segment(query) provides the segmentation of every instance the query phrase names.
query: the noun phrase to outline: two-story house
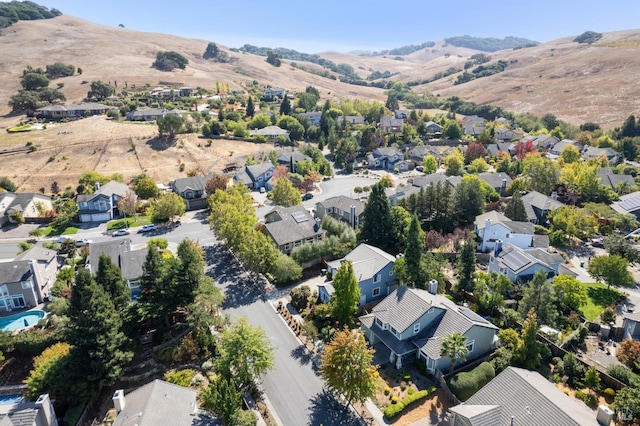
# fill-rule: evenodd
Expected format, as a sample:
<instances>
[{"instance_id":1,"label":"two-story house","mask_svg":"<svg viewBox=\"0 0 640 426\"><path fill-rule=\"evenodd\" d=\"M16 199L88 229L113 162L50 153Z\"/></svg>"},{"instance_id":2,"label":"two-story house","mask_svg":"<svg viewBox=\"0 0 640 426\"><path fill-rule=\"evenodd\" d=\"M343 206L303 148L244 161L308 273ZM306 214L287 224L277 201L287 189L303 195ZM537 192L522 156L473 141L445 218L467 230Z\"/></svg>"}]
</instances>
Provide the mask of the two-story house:
<instances>
[{"instance_id":1,"label":"two-story house","mask_svg":"<svg viewBox=\"0 0 640 426\"><path fill-rule=\"evenodd\" d=\"M449 357L440 355L441 340L456 331L466 337L466 345L469 352L465 360L471 361L485 355L496 345L498 328L466 307L456 305L445 297L437 294L437 282L430 282L430 291L404 286L399 287L372 309L371 313L360 317L361 327L367 339L372 345L382 344L390 351L389 362L395 362L398 369L402 367L402 359L408 357L422 360L429 371L433 372L437 370L444 372L448 371L451 363Z\"/></svg>"},{"instance_id":2,"label":"two-story house","mask_svg":"<svg viewBox=\"0 0 640 426\"><path fill-rule=\"evenodd\" d=\"M308 211L300 205L286 208L278 206L265 215L265 223L260 229L272 239L280 251L285 254L290 254L292 250L296 247L304 244L322 240L326 236L326 231L322 229L320 219L314 219Z\"/></svg>"},{"instance_id":3,"label":"two-story house","mask_svg":"<svg viewBox=\"0 0 640 426\"><path fill-rule=\"evenodd\" d=\"M490 250L494 250L496 241L500 241L504 243L508 243L523 249L532 248L534 245L534 225L530 222L523 222L513 221L502 214L495 211L489 211L476 217L474 225L474 231L481 240L479 250L483 252Z\"/></svg>"},{"instance_id":4,"label":"two-story house","mask_svg":"<svg viewBox=\"0 0 640 426\"><path fill-rule=\"evenodd\" d=\"M573 140L567 139L563 139L556 143L548 149L548 156L551 158L557 158L561 156L563 151L569 146L575 147L579 152L582 151L583 147L582 145Z\"/></svg>"},{"instance_id":5,"label":"two-story house","mask_svg":"<svg viewBox=\"0 0 640 426\"><path fill-rule=\"evenodd\" d=\"M548 213L564 205L558 200L535 191L532 191L522 196L522 201L529 221L535 224L546 225L548 224Z\"/></svg>"},{"instance_id":6,"label":"two-story house","mask_svg":"<svg viewBox=\"0 0 640 426\"><path fill-rule=\"evenodd\" d=\"M49 294L49 289L55 280L56 272L57 268L52 263L56 253L52 250L48 250L50 260L39 266L38 261L33 259L17 260L10 262L4 262L0 263L0 309L7 311L11 311L15 309L34 307L43 302ZM46 250L41 245L39 250Z\"/></svg>"},{"instance_id":7,"label":"two-story house","mask_svg":"<svg viewBox=\"0 0 640 426\"><path fill-rule=\"evenodd\" d=\"M550 253L544 250L536 248L530 249L523 249L511 244L503 244L499 241L494 241L494 252L490 259L488 270L489 273L494 272L505 276L512 282L524 283L530 281L536 272L540 270L544 271L548 278L561 274L576 276L576 274L568 268L564 266L565 260L559 253Z\"/></svg>"},{"instance_id":8,"label":"two-story house","mask_svg":"<svg viewBox=\"0 0 640 426\"><path fill-rule=\"evenodd\" d=\"M614 149L609 147L603 148L585 146L582 153L582 158L585 160L596 158L605 158L610 165L616 165L620 160L619 154Z\"/></svg>"},{"instance_id":9,"label":"two-story house","mask_svg":"<svg viewBox=\"0 0 640 426\"><path fill-rule=\"evenodd\" d=\"M37 398L35 402L25 401L21 398L15 403L13 398L9 398L9 401L0 405L0 419L2 424L8 426L59 426L58 419L53 404L48 394L42 394Z\"/></svg>"},{"instance_id":10,"label":"two-story house","mask_svg":"<svg viewBox=\"0 0 640 426\"><path fill-rule=\"evenodd\" d=\"M496 128L494 132L494 138L496 142L508 142L522 138L524 132L517 130L513 130L509 128L504 128Z\"/></svg>"},{"instance_id":11,"label":"two-story house","mask_svg":"<svg viewBox=\"0 0 640 426\"><path fill-rule=\"evenodd\" d=\"M405 171L409 169L408 162L404 161L404 155L398 148L392 147L379 147L374 150L367 160L370 168L381 168L390 171L397 169L401 171Z\"/></svg>"},{"instance_id":12,"label":"two-story house","mask_svg":"<svg viewBox=\"0 0 640 426\"><path fill-rule=\"evenodd\" d=\"M404 119L383 115L380 120L379 127L383 132L388 133L395 132L400 132L404 123Z\"/></svg>"},{"instance_id":13,"label":"two-story house","mask_svg":"<svg viewBox=\"0 0 640 426\"><path fill-rule=\"evenodd\" d=\"M89 245L89 255L85 267L95 275L98 271L100 255L105 255L109 257L114 265L120 268L123 280L124 280L131 292L131 297L135 300L141 292L140 284L143 273L143 266L149 248L145 248L133 250L130 238L124 238L107 241L97 242Z\"/></svg>"},{"instance_id":14,"label":"two-story house","mask_svg":"<svg viewBox=\"0 0 640 426\"><path fill-rule=\"evenodd\" d=\"M316 203L316 216L322 220L326 214L334 218L348 223L353 229L357 229L363 217L365 203L359 200L353 199L344 195L340 195Z\"/></svg>"},{"instance_id":15,"label":"two-story house","mask_svg":"<svg viewBox=\"0 0 640 426\"><path fill-rule=\"evenodd\" d=\"M427 134L431 134L434 135L442 132L443 128L443 126L439 124L432 121L428 121L424 123L426 130Z\"/></svg>"},{"instance_id":16,"label":"two-story house","mask_svg":"<svg viewBox=\"0 0 640 426\"><path fill-rule=\"evenodd\" d=\"M3 224L10 223L17 223L13 218L13 214L18 214L28 223L36 222L40 223L48 221L46 218L45 213L54 209L51 198L45 195L37 193L22 193L2 192L0 195L0 228Z\"/></svg>"},{"instance_id":17,"label":"two-story house","mask_svg":"<svg viewBox=\"0 0 640 426\"><path fill-rule=\"evenodd\" d=\"M361 294L359 305L361 306L387 296L397 286L397 281L393 271L395 257L376 247L368 245L363 243L358 246L342 259L334 261L328 263L328 274L333 277L337 272L342 262L351 262L356 279L357 279ZM333 289L331 285L318 286L320 300L326 303L329 303Z\"/></svg>"},{"instance_id":18,"label":"two-story house","mask_svg":"<svg viewBox=\"0 0 640 426\"><path fill-rule=\"evenodd\" d=\"M267 162L248 166L243 169L236 169L234 177L234 182L242 183L250 189L257 190L264 187L266 190L270 190L272 186L270 182L275 169L271 162Z\"/></svg>"},{"instance_id":19,"label":"two-story house","mask_svg":"<svg viewBox=\"0 0 640 426\"><path fill-rule=\"evenodd\" d=\"M132 192L127 185L115 181L111 181L103 186L96 184L96 191L92 194L78 194L75 201L78 205L78 215L80 222L105 222L121 216L121 212L118 208L118 201L122 198L126 196L127 192Z\"/></svg>"},{"instance_id":20,"label":"two-story house","mask_svg":"<svg viewBox=\"0 0 640 426\"><path fill-rule=\"evenodd\" d=\"M602 167L597 174L600 181L600 185L603 185L616 192L624 194L629 193L637 187L633 176L622 174L615 174L611 168L607 167Z\"/></svg>"},{"instance_id":21,"label":"two-story house","mask_svg":"<svg viewBox=\"0 0 640 426\"><path fill-rule=\"evenodd\" d=\"M423 160L428 154L432 155L439 163L442 157L437 148L431 145L420 145L411 148L407 151L408 159L412 161L417 165L422 165Z\"/></svg>"},{"instance_id":22,"label":"two-story house","mask_svg":"<svg viewBox=\"0 0 640 426\"><path fill-rule=\"evenodd\" d=\"M299 114L300 116L308 118L310 122L310 124L315 125L319 125L321 120L322 112L307 112Z\"/></svg>"},{"instance_id":23,"label":"two-story house","mask_svg":"<svg viewBox=\"0 0 640 426\"><path fill-rule=\"evenodd\" d=\"M505 173L484 172L479 174L478 173L478 178L488 184L501 196L506 196L508 186L511 185L512 181L511 177Z\"/></svg>"},{"instance_id":24,"label":"two-story house","mask_svg":"<svg viewBox=\"0 0 640 426\"><path fill-rule=\"evenodd\" d=\"M306 155L299 151L295 150L294 151L282 153L277 159L278 165L286 165L290 172L297 173L296 166L298 162L305 161L312 161L312 158Z\"/></svg>"},{"instance_id":25,"label":"two-story house","mask_svg":"<svg viewBox=\"0 0 640 426\"><path fill-rule=\"evenodd\" d=\"M264 90L264 95L262 96L266 99L284 99L286 95L286 90L282 88L273 88L269 87Z\"/></svg>"},{"instance_id":26,"label":"two-story house","mask_svg":"<svg viewBox=\"0 0 640 426\"><path fill-rule=\"evenodd\" d=\"M203 209L207 207L207 197L206 188L207 178L202 176L191 176L193 177L179 178L171 182L171 187L173 191L183 199L187 210L192 210Z\"/></svg>"}]
</instances>

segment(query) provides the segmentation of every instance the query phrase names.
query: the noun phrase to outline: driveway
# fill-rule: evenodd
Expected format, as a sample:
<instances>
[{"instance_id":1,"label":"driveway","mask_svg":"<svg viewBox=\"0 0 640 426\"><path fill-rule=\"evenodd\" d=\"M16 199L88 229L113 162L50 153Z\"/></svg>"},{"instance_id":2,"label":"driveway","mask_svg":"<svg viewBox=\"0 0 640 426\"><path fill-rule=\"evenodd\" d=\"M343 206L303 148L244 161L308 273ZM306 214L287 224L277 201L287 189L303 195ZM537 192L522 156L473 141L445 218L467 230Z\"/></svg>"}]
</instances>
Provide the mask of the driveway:
<instances>
[{"instance_id":1,"label":"driveway","mask_svg":"<svg viewBox=\"0 0 640 426\"><path fill-rule=\"evenodd\" d=\"M267 373L261 383L279 425L289 426L310 425L362 425L361 421L351 410L347 411L324 388L324 384L297 338L276 312L273 303L288 292L275 290L268 293L264 291L265 283L250 277L221 244L210 244L205 247L208 268L207 272L224 291L226 298L223 311L233 319L243 316L247 317L252 325L262 327L275 347L275 359L274 368Z\"/></svg>"}]
</instances>

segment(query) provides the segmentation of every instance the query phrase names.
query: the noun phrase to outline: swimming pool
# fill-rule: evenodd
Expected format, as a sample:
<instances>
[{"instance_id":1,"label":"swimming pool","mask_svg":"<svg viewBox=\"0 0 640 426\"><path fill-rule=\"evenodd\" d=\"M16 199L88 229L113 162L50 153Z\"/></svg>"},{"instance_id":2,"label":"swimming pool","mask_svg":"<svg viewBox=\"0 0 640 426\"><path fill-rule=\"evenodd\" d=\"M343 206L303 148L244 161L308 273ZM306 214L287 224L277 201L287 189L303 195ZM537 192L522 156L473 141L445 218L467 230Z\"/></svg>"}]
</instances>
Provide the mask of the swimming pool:
<instances>
[{"instance_id":1,"label":"swimming pool","mask_svg":"<svg viewBox=\"0 0 640 426\"><path fill-rule=\"evenodd\" d=\"M19 394L10 394L6 395L0 395L0 405L11 405L19 403L23 401L23 395Z\"/></svg>"},{"instance_id":2,"label":"swimming pool","mask_svg":"<svg viewBox=\"0 0 640 426\"><path fill-rule=\"evenodd\" d=\"M45 316L45 312L41 310L29 310L12 316L0 318L0 328L4 331L12 331L19 330L35 325L41 319Z\"/></svg>"}]
</instances>

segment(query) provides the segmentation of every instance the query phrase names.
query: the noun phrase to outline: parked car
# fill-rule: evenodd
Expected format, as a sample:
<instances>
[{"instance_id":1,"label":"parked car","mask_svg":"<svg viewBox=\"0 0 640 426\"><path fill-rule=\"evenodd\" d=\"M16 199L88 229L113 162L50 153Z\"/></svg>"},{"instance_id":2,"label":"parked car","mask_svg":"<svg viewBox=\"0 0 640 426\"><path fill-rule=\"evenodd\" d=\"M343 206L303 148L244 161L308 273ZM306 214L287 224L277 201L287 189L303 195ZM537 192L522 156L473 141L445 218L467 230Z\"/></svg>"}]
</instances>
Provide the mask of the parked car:
<instances>
[{"instance_id":1,"label":"parked car","mask_svg":"<svg viewBox=\"0 0 640 426\"><path fill-rule=\"evenodd\" d=\"M309 193L307 193L302 196L302 201L306 201L311 199L313 198L313 194Z\"/></svg>"},{"instance_id":2,"label":"parked car","mask_svg":"<svg viewBox=\"0 0 640 426\"><path fill-rule=\"evenodd\" d=\"M130 233L131 232L127 229L121 229L114 231L112 234L113 237L129 235Z\"/></svg>"},{"instance_id":3,"label":"parked car","mask_svg":"<svg viewBox=\"0 0 640 426\"><path fill-rule=\"evenodd\" d=\"M265 193L266 191L265 187L260 187L259 192L261 193Z\"/></svg>"},{"instance_id":4,"label":"parked car","mask_svg":"<svg viewBox=\"0 0 640 426\"><path fill-rule=\"evenodd\" d=\"M56 244L57 243L62 244L62 243L71 238L64 236L60 236L54 240Z\"/></svg>"},{"instance_id":5,"label":"parked car","mask_svg":"<svg viewBox=\"0 0 640 426\"><path fill-rule=\"evenodd\" d=\"M139 231L140 233L144 233L154 231L156 230L156 228L154 224L148 224L143 226L142 226Z\"/></svg>"},{"instance_id":6,"label":"parked car","mask_svg":"<svg viewBox=\"0 0 640 426\"><path fill-rule=\"evenodd\" d=\"M93 241L88 239L82 238L76 240L76 246L79 247L80 247L91 244Z\"/></svg>"}]
</instances>

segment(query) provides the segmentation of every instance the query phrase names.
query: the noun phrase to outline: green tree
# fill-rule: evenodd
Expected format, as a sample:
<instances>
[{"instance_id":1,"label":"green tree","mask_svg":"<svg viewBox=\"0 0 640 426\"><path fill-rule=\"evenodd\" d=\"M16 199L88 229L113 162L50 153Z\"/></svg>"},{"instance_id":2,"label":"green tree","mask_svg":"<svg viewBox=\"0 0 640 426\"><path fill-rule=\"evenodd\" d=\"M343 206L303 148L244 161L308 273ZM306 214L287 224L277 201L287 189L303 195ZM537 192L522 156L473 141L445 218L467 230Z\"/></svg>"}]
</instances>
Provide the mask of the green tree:
<instances>
[{"instance_id":1,"label":"green tree","mask_svg":"<svg viewBox=\"0 0 640 426\"><path fill-rule=\"evenodd\" d=\"M220 52L220 50L217 45L213 42L209 42L203 56L204 59L215 58L217 58Z\"/></svg>"},{"instance_id":2,"label":"green tree","mask_svg":"<svg viewBox=\"0 0 640 426\"><path fill-rule=\"evenodd\" d=\"M177 253L178 262L175 263L173 274L175 283L172 287L171 295L167 298L172 301L169 311L180 307L186 307L193 302L198 290L204 285L212 286L213 284L210 278L205 275L204 270L205 263L202 248L194 241L186 238L178 246Z\"/></svg>"},{"instance_id":3,"label":"green tree","mask_svg":"<svg viewBox=\"0 0 640 426\"><path fill-rule=\"evenodd\" d=\"M532 191L536 191L546 195L549 194L558 182L558 171L559 167L556 162L536 154L527 154L523 161L523 174L525 178L525 185L528 190Z\"/></svg>"},{"instance_id":4,"label":"green tree","mask_svg":"<svg viewBox=\"0 0 640 426\"><path fill-rule=\"evenodd\" d=\"M469 175L465 175L454 191L454 212L459 225L463 227L472 224L477 216L483 213L485 206L485 197L480 181L477 176Z\"/></svg>"},{"instance_id":5,"label":"green tree","mask_svg":"<svg viewBox=\"0 0 640 426\"><path fill-rule=\"evenodd\" d=\"M528 222L528 218L522 198L520 191L516 191L511 198L506 204L504 210L505 216L514 221Z\"/></svg>"},{"instance_id":6,"label":"green tree","mask_svg":"<svg viewBox=\"0 0 640 426\"><path fill-rule=\"evenodd\" d=\"M180 132L182 128L184 123L184 119L182 117L171 114L167 114L163 117L158 119L157 118L156 123L158 126L159 135L162 137L167 136L172 139L176 134Z\"/></svg>"},{"instance_id":7,"label":"green tree","mask_svg":"<svg viewBox=\"0 0 640 426\"><path fill-rule=\"evenodd\" d=\"M443 159L443 163L445 166L445 173L449 176L459 175L462 173L464 164L464 156L460 150L455 149L448 155Z\"/></svg>"},{"instance_id":8,"label":"green tree","mask_svg":"<svg viewBox=\"0 0 640 426\"><path fill-rule=\"evenodd\" d=\"M187 64L189 63L188 59L182 55L174 51L159 51L156 55L156 59L152 65L155 68L162 71L171 71L176 68L185 69Z\"/></svg>"},{"instance_id":9,"label":"green tree","mask_svg":"<svg viewBox=\"0 0 640 426\"><path fill-rule=\"evenodd\" d=\"M636 119L634 115L630 115L625 121L620 129L620 136L624 138L625 137L634 137L638 135L637 132L638 128L636 123Z\"/></svg>"},{"instance_id":10,"label":"green tree","mask_svg":"<svg viewBox=\"0 0 640 426\"><path fill-rule=\"evenodd\" d=\"M358 402L362 403L375 395L377 384L376 367L372 364L374 350L368 347L363 335L360 331L353 332L346 327L341 331L337 332L329 343L325 345L321 361L320 372L329 389L343 395L347 401L347 406L353 402Z\"/></svg>"},{"instance_id":11,"label":"green tree","mask_svg":"<svg viewBox=\"0 0 640 426\"><path fill-rule=\"evenodd\" d=\"M114 94L115 94L115 88L111 84L100 81L96 81L91 83L89 93L88 91L87 98L91 99L95 99L99 101L103 100Z\"/></svg>"},{"instance_id":12,"label":"green tree","mask_svg":"<svg viewBox=\"0 0 640 426\"><path fill-rule=\"evenodd\" d=\"M55 64L46 65L46 69L45 74L49 79L54 79L64 77L73 76L76 69L74 65L66 64L59 62L53 63Z\"/></svg>"},{"instance_id":13,"label":"green tree","mask_svg":"<svg viewBox=\"0 0 640 426\"><path fill-rule=\"evenodd\" d=\"M481 312L491 315L496 315L504 305L504 297L506 293L512 289L512 283L505 275L499 274L494 271L490 274L482 272L476 273L476 283L473 294L477 301Z\"/></svg>"},{"instance_id":14,"label":"green tree","mask_svg":"<svg viewBox=\"0 0 640 426\"><path fill-rule=\"evenodd\" d=\"M458 332L454 332L442 338L440 349L440 355L445 356L450 358L449 372L451 372L454 366L457 361L464 361L469 352L469 351L466 345L467 341L467 338Z\"/></svg>"},{"instance_id":15,"label":"green tree","mask_svg":"<svg viewBox=\"0 0 640 426\"><path fill-rule=\"evenodd\" d=\"M617 392L612 408L622 415L623 415L625 419L636 419L640 418L640 388L624 387Z\"/></svg>"},{"instance_id":16,"label":"green tree","mask_svg":"<svg viewBox=\"0 0 640 426\"><path fill-rule=\"evenodd\" d=\"M389 201L381 185L376 184L372 186L372 190L364 209L360 235L360 240L383 250L390 252L393 244L391 236L392 220L390 210Z\"/></svg>"},{"instance_id":17,"label":"green tree","mask_svg":"<svg viewBox=\"0 0 640 426\"><path fill-rule=\"evenodd\" d=\"M301 204L301 192L293 186L290 180L285 177L277 179L273 188L270 194L272 197L272 201L277 205L285 207L289 207Z\"/></svg>"},{"instance_id":18,"label":"green tree","mask_svg":"<svg viewBox=\"0 0 640 426\"><path fill-rule=\"evenodd\" d=\"M600 381L601 383L600 375L598 371L595 367L596 366L592 366L585 372L584 381L592 394L600 389Z\"/></svg>"},{"instance_id":19,"label":"green tree","mask_svg":"<svg viewBox=\"0 0 640 426\"><path fill-rule=\"evenodd\" d=\"M297 141L302 139L304 135L304 128L299 122L296 118L287 115L283 115L277 122L276 125L281 128L289 131L289 138L293 141Z\"/></svg>"},{"instance_id":20,"label":"green tree","mask_svg":"<svg viewBox=\"0 0 640 426\"><path fill-rule=\"evenodd\" d=\"M549 214L549 218L552 224L552 229L563 232L567 236L577 238L586 238L594 234L597 228L597 220L583 209L580 209L574 206L563 206L554 210Z\"/></svg>"},{"instance_id":21,"label":"green tree","mask_svg":"<svg viewBox=\"0 0 640 426\"><path fill-rule=\"evenodd\" d=\"M271 125L271 121L270 116L264 113L260 113L253 116L253 117L248 123L247 127L250 129L261 129Z\"/></svg>"},{"instance_id":22,"label":"green tree","mask_svg":"<svg viewBox=\"0 0 640 426\"><path fill-rule=\"evenodd\" d=\"M62 378L63 369L65 358L68 357L71 346L65 342L59 342L45 349L39 356L35 357L33 364L33 368L30 372L25 382L27 389L26 397L31 400L36 400L42 393L51 393L54 398L60 389L60 383L55 383Z\"/></svg>"},{"instance_id":23,"label":"green tree","mask_svg":"<svg viewBox=\"0 0 640 426\"><path fill-rule=\"evenodd\" d=\"M521 365L527 369L532 370L539 366L542 360L541 349L542 344L537 339L538 328L537 316L534 309L531 308L523 325L522 332L522 338L514 354L520 365Z\"/></svg>"},{"instance_id":24,"label":"green tree","mask_svg":"<svg viewBox=\"0 0 640 426\"><path fill-rule=\"evenodd\" d=\"M218 343L219 356L215 360L216 370L224 377L228 379L233 378L241 389L245 388L273 367L274 361L274 348L262 328L253 328L245 317L241 317L228 329L223 332Z\"/></svg>"},{"instance_id":25,"label":"green tree","mask_svg":"<svg viewBox=\"0 0 640 426\"><path fill-rule=\"evenodd\" d=\"M281 102L279 111L280 115L288 115L291 113L292 107L291 109L291 104L288 98L285 95L285 98Z\"/></svg>"},{"instance_id":26,"label":"green tree","mask_svg":"<svg viewBox=\"0 0 640 426\"><path fill-rule=\"evenodd\" d=\"M98 267L95 279L97 284L105 290L110 297L117 311L122 311L126 308L130 301L130 291L122 277L121 269L113 263L110 257L104 253L99 256Z\"/></svg>"},{"instance_id":27,"label":"green tree","mask_svg":"<svg viewBox=\"0 0 640 426\"><path fill-rule=\"evenodd\" d=\"M541 119L541 121L545 128L550 131L555 128L559 126L560 124L556 116L550 113L546 113Z\"/></svg>"},{"instance_id":28,"label":"green tree","mask_svg":"<svg viewBox=\"0 0 640 426\"><path fill-rule=\"evenodd\" d=\"M172 220L185 214L186 208L184 201L180 196L172 192L170 193L164 193L156 200L152 200L150 206L151 216L154 221L163 221Z\"/></svg>"},{"instance_id":29,"label":"green tree","mask_svg":"<svg viewBox=\"0 0 640 426\"><path fill-rule=\"evenodd\" d=\"M628 269L628 261L620 256L618 255L612 254L610 255L603 255L594 257L590 262L588 268L589 274L597 280L605 282L610 290L611 285L616 286L628 287L634 285L634 280L632 275Z\"/></svg>"},{"instance_id":30,"label":"green tree","mask_svg":"<svg viewBox=\"0 0 640 426\"><path fill-rule=\"evenodd\" d=\"M281 63L280 55L275 52L271 50L269 50L268 52L267 50L267 55L266 62L276 67L280 67Z\"/></svg>"},{"instance_id":31,"label":"green tree","mask_svg":"<svg viewBox=\"0 0 640 426\"><path fill-rule=\"evenodd\" d=\"M12 109L13 112L35 111L41 104L40 97L37 91L20 90L16 95L11 96L10 100L8 104Z\"/></svg>"},{"instance_id":32,"label":"green tree","mask_svg":"<svg viewBox=\"0 0 640 426\"><path fill-rule=\"evenodd\" d=\"M458 286L457 285L458 291L473 291L474 287L474 281L476 266L476 247L475 243L471 237L468 237L465 241L459 253L457 266Z\"/></svg>"},{"instance_id":33,"label":"green tree","mask_svg":"<svg viewBox=\"0 0 640 426\"><path fill-rule=\"evenodd\" d=\"M23 75L21 80L21 84L25 90L30 91L37 91L44 88L48 87L49 83L49 79L42 73L31 72Z\"/></svg>"},{"instance_id":34,"label":"green tree","mask_svg":"<svg viewBox=\"0 0 640 426\"><path fill-rule=\"evenodd\" d=\"M249 96L246 108L246 116L249 117L253 117L255 113L255 108L252 97L250 96Z\"/></svg>"},{"instance_id":35,"label":"green tree","mask_svg":"<svg viewBox=\"0 0 640 426\"><path fill-rule=\"evenodd\" d=\"M352 261L346 261L341 263L333 279L333 284L335 291L331 302L333 315L340 324L351 324L355 315L360 298L360 290L357 279L354 273Z\"/></svg>"},{"instance_id":36,"label":"green tree","mask_svg":"<svg viewBox=\"0 0 640 426\"><path fill-rule=\"evenodd\" d=\"M111 384L120 377L126 364L131 360L133 353L127 350L128 340L122 331L122 320L113 303L109 294L93 280L91 273L88 269L82 268L77 273L75 283L72 288L69 311L68 340L72 347L70 355L74 369L73 373L76 377L85 379L90 382Z\"/></svg>"},{"instance_id":37,"label":"green tree","mask_svg":"<svg viewBox=\"0 0 640 426\"><path fill-rule=\"evenodd\" d=\"M425 234L420 225L417 215L414 213L412 216L406 241L405 257L405 271L408 282L416 286L420 281L421 270L420 265L425 246Z\"/></svg>"},{"instance_id":38,"label":"green tree","mask_svg":"<svg viewBox=\"0 0 640 426\"><path fill-rule=\"evenodd\" d=\"M82 173L79 179L79 184L77 189L79 193L86 194L90 194L94 192L100 186L105 185L109 181L109 177L92 170L90 170Z\"/></svg>"},{"instance_id":39,"label":"green tree","mask_svg":"<svg viewBox=\"0 0 640 426\"><path fill-rule=\"evenodd\" d=\"M567 164L578 162L580 159L580 153L578 149L573 145L567 145L563 150L561 154L561 157L566 165Z\"/></svg>"},{"instance_id":40,"label":"green tree","mask_svg":"<svg viewBox=\"0 0 640 426\"><path fill-rule=\"evenodd\" d=\"M168 311L166 310L165 297L169 292L169 288L171 279L168 268L160 250L154 246L150 246L143 264L143 273L141 279L141 287L142 293L138 301L146 307L147 317L164 318L168 315Z\"/></svg>"},{"instance_id":41,"label":"green tree","mask_svg":"<svg viewBox=\"0 0 640 426\"><path fill-rule=\"evenodd\" d=\"M399 106L397 95L393 93L389 93L386 100L385 105L386 108L393 112L394 111L398 110Z\"/></svg>"},{"instance_id":42,"label":"green tree","mask_svg":"<svg viewBox=\"0 0 640 426\"><path fill-rule=\"evenodd\" d=\"M460 139L463 134L462 130L460 126L457 122L453 120L448 120L444 126L442 133L442 135L448 139Z\"/></svg>"},{"instance_id":43,"label":"green tree","mask_svg":"<svg viewBox=\"0 0 640 426\"><path fill-rule=\"evenodd\" d=\"M154 180L150 177L144 174L134 178L133 187L134 191L137 196L141 199L152 199L158 196L159 192L159 189Z\"/></svg>"},{"instance_id":44,"label":"green tree","mask_svg":"<svg viewBox=\"0 0 640 426\"><path fill-rule=\"evenodd\" d=\"M438 163L436 159L432 154L429 154L424 157L422 164L423 166L423 172L426 174L432 174L436 172L438 168Z\"/></svg>"},{"instance_id":45,"label":"green tree","mask_svg":"<svg viewBox=\"0 0 640 426\"><path fill-rule=\"evenodd\" d=\"M15 192L17 188L17 187L14 182L10 180L7 176L1 176L0 179L0 189L3 189L9 192Z\"/></svg>"},{"instance_id":46,"label":"green tree","mask_svg":"<svg viewBox=\"0 0 640 426\"><path fill-rule=\"evenodd\" d=\"M611 326L615 325L616 317L616 313L615 309L611 307L608 307L604 309L600 315L600 321L604 324Z\"/></svg>"},{"instance_id":47,"label":"green tree","mask_svg":"<svg viewBox=\"0 0 640 426\"><path fill-rule=\"evenodd\" d=\"M588 295L586 290L582 283L572 276L561 274L553 278L553 289L556 294L561 305L565 307L568 310L578 312L582 306L586 305L588 301Z\"/></svg>"},{"instance_id":48,"label":"green tree","mask_svg":"<svg viewBox=\"0 0 640 426\"><path fill-rule=\"evenodd\" d=\"M558 313L555 302L556 298L550 281L547 280L546 271L540 268L534 275L533 279L527 283L524 289L523 296L518 305L518 311L523 320L532 308L535 312L540 322L547 325L554 326L558 317Z\"/></svg>"},{"instance_id":49,"label":"green tree","mask_svg":"<svg viewBox=\"0 0 640 426\"><path fill-rule=\"evenodd\" d=\"M233 421L236 413L242 409L242 393L237 390L233 379L228 380L220 376L217 380L212 381L209 387L204 389L200 395L200 400L203 408L212 412L219 418L225 426L232 426L236 425Z\"/></svg>"},{"instance_id":50,"label":"green tree","mask_svg":"<svg viewBox=\"0 0 640 426\"><path fill-rule=\"evenodd\" d=\"M467 167L467 171L472 174L477 174L485 172L489 169L489 166L484 159L485 158L477 158L472 161Z\"/></svg>"}]
</instances>

